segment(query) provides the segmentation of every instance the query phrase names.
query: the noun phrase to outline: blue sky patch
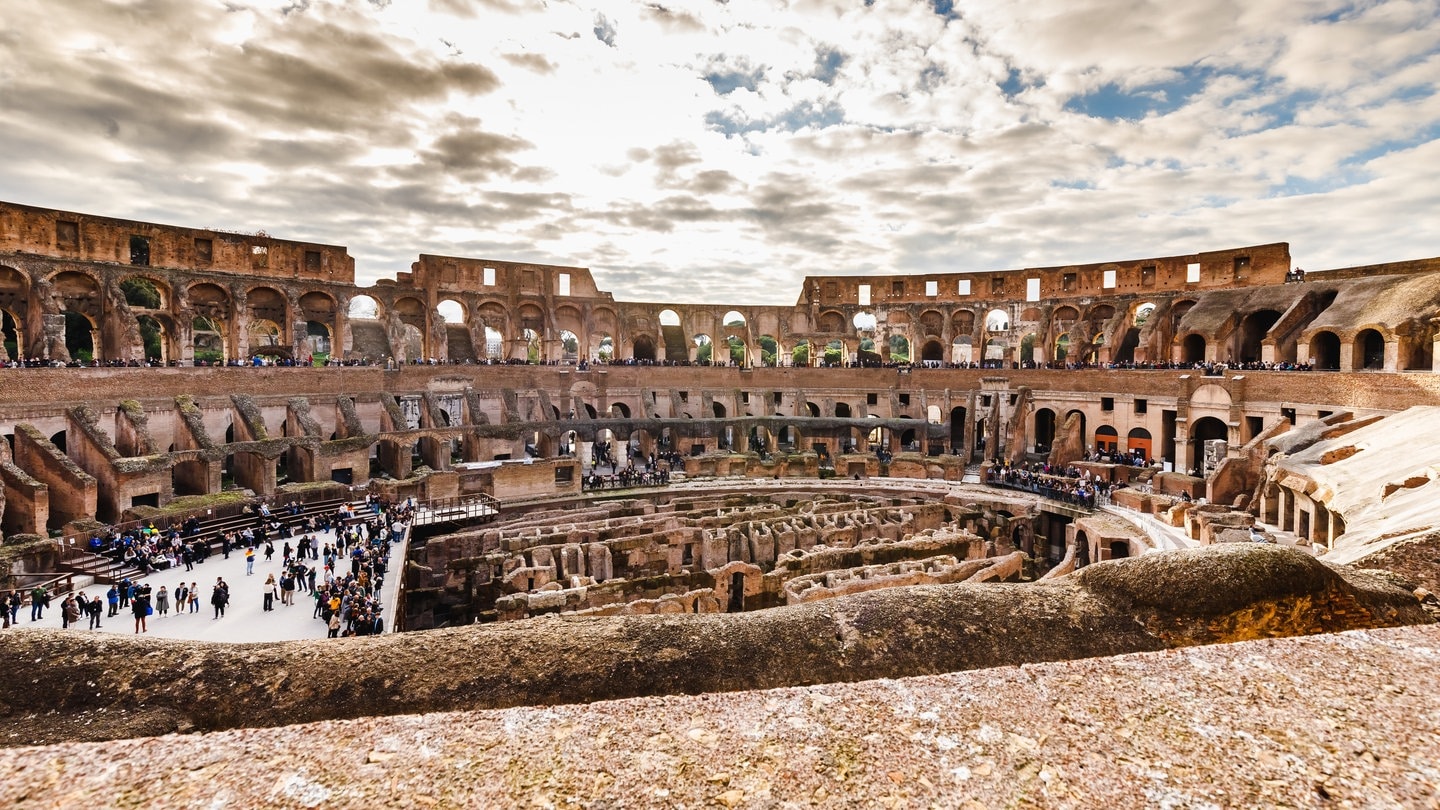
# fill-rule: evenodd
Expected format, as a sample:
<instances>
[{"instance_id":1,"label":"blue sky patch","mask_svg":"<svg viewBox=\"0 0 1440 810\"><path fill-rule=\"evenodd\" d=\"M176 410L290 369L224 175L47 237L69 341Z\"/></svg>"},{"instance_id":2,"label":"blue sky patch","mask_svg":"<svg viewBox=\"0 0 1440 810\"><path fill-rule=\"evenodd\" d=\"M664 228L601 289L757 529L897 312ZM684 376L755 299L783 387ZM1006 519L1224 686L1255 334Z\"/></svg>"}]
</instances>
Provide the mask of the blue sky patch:
<instances>
[{"instance_id":1,"label":"blue sky patch","mask_svg":"<svg viewBox=\"0 0 1440 810\"><path fill-rule=\"evenodd\" d=\"M1116 83L1107 83L1091 93L1073 97L1064 104L1065 110L1108 120L1139 120L1150 114L1164 114L1178 109L1190 98L1200 92L1215 74L1210 69L1191 66L1180 70L1177 80L1124 89Z\"/></svg>"}]
</instances>

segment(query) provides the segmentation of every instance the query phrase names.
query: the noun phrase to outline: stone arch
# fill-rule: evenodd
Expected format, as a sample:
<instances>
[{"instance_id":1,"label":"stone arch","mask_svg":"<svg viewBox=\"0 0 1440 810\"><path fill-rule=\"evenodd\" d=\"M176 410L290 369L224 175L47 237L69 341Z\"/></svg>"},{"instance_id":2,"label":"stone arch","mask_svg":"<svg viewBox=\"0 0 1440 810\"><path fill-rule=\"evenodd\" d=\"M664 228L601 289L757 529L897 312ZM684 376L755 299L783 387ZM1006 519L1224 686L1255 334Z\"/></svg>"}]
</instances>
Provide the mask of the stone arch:
<instances>
[{"instance_id":1,"label":"stone arch","mask_svg":"<svg viewBox=\"0 0 1440 810\"><path fill-rule=\"evenodd\" d=\"M1136 427L1129 431L1126 438L1126 451L1131 455L1146 460L1153 458L1153 450L1152 437L1149 431L1142 427Z\"/></svg>"},{"instance_id":2,"label":"stone arch","mask_svg":"<svg viewBox=\"0 0 1440 810\"><path fill-rule=\"evenodd\" d=\"M1079 312L1074 306L1066 305L1062 305L1054 310L1052 317L1052 322L1059 324L1068 324L1079 320Z\"/></svg>"},{"instance_id":3,"label":"stone arch","mask_svg":"<svg viewBox=\"0 0 1440 810\"><path fill-rule=\"evenodd\" d=\"M727 334L723 343L728 348L728 353L722 360L731 364L742 367L748 366L748 348L743 338L735 334Z\"/></svg>"},{"instance_id":4,"label":"stone arch","mask_svg":"<svg viewBox=\"0 0 1440 810\"><path fill-rule=\"evenodd\" d=\"M379 319L384 315L383 305L381 301L367 294L362 293L353 296L350 300L347 311L348 317L353 320L358 319L370 320Z\"/></svg>"},{"instance_id":5,"label":"stone arch","mask_svg":"<svg viewBox=\"0 0 1440 810\"><path fill-rule=\"evenodd\" d=\"M1248 314L1243 318L1235 332L1236 345L1234 347L1234 358L1242 363L1259 362L1262 358L1262 344L1269 331L1280 318L1282 313L1273 309L1261 309Z\"/></svg>"},{"instance_id":6,"label":"stone arch","mask_svg":"<svg viewBox=\"0 0 1440 810\"><path fill-rule=\"evenodd\" d=\"M66 355L70 360L82 363L87 363L99 358L97 352L99 345L99 332L96 322L87 314L66 308L63 313L65 323L64 344Z\"/></svg>"},{"instance_id":7,"label":"stone arch","mask_svg":"<svg viewBox=\"0 0 1440 810\"><path fill-rule=\"evenodd\" d=\"M615 346L613 336L607 332L593 334L590 346L590 360L608 362L615 358Z\"/></svg>"},{"instance_id":8,"label":"stone arch","mask_svg":"<svg viewBox=\"0 0 1440 810\"><path fill-rule=\"evenodd\" d=\"M837 339L832 339L825 346L821 361L824 366L838 366L843 365L846 361L846 347L844 341Z\"/></svg>"},{"instance_id":9,"label":"stone arch","mask_svg":"<svg viewBox=\"0 0 1440 810\"><path fill-rule=\"evenodd\" d=\"M951 349L951 361L958 364L967 364L974 362L973 343L973 339L968 332L964 334L957 335L952 344Z\"/></svg>"},{"instance_id":10,"label":"stone arch","mask_svg":"<svg viewBox=\"0 0 1440 810\"><path fill-rule=\"evenodd\" d=\"M774 367L789 364L790 358L784 356L784 348L774 336L769 334L762 334L757 341L760 352L759 357L762 366Z\"/></svg>"},{"instance_id":11,"label":"stone arch","mask_svg":"<svg viewBox=\"0 0 1440 810\"><path fill-rule=\"evenodd\" d=\"M1049 408L1041 408L1036 410L1033 417L1034 423L1032 434L1035 453L1048 453L1054 441L1056 426L1056 412Z\"/></svg>"},{"instance_id":12,"label":"stone arch","mask_svg":"<svg viewBox=\"0 0 1440 810\"><path fill-rule=\"evenodd\" d=\"M1318 331L1311 337L1309 353L1309 361L1312 367L1317 370L1340 370L1341 343L1339 337L1332 331Z\"/></svg>"},{"instance_id":13,"label":"stone arch","mask_svg":"<svg viewBox=\"0 0 1440 810\"><path fill-rule=\"evenodd\" d=\"M1354 370L1384 370L1386 366L1385 353L1386 340L1384 335L1378 330L1374 328L1366 328L1357 332L1353 343L1352 366Z\"/></svg>"},{"instance_id":14,"label":"stone arch","mask_svg":"<svg viewBox=\"0 0 1440 810\"><path fill-rule=\"evenodd\" d=\"M30 285L29 279L19 271L11 267L0 265L0 353L0 360L20 358L31 354L25 332L25 323L28 312L28 301Z\"/></svg>"},{"instance_id":15,"label":"stone arch","mask_svg":"<svg viewBox=\"0 0 1440 810\"><path fill-rule=\"evenodd\" d=\"M230 338L231 326L231 301L229 291L213 283L203 282L189 286L185 293L185 299L194 316L191 323L191 348L193 361L198 364L222 364L234 355Z\"/></svg>"},{"instance_id":16,"label":"stone arch","mask_svg":"<svg viewBox=\"0 0 1440 810\"><path fill-rule=\"evenodd\" d=\"M943 337L945 317L939 310L930 309L922 312L919 316L918 321L921 336L925 338L934 338L937 342Z\"/></svg>"},{"instance_id":17,"label":"stone arch","mask_svg":"<svg viewBox=\"0 0 1440 810\"><path fill-rule=\"evenodd\" d=\"M909 339L905 336L900 334L893 334L888 338L886 347L887 351L886 359L892 362L907 363L911 361L911 348Z\"/></svg>"},{"instance_id":18,"label":"stone arch","mask_svg":"<svg viewBox=\"0 0 1440 810\"><path fill-rule=\"evenodd\" d=\"M272 320L260 318L250 320L248 327L248 338L247 342L251 356L289 357L292 353L290 349L285 343L281 326Z\"/></svg>"},{"instance_id":19,"label":"stone arch","mask_svg":"<svg viewBox=\"0 0 1440 810\"><path fill-rule=\"evenodd\" d=\"M1225 422L1213 416L1206 416L1194 421L1190 426L1189 433L1190 454L1192 470L1206 476L1216 467L1213 459L1207 459L1205 451L1206 442L1222 440L1228 442L1229 431Z\"/></svg>"},{"instance_id":20,"label":"stone arch","mask_svg":"<svg viewBox=\"0 0 1440 810\"><path fill-rule=\"evenodd\" d=\"M957 335L961 334L968 335L974 332L976 316L974 312L968 309L957 309L952 313L951 318L952 328Z\"/></svg>"},{"instance_id":21,"label":"stone arch","mask_svg":"<svg viewBox=\"0 0 1440 810\"><path fill-rule=\"evenodd\" d=\"M632 344L632 359L639 361L655 361L657 358L656 343L653 337L647 334L645 335L637 335Z\"/></svg>"},{"instance_id":22,"label":"stone arch","mask_svg":"<svg viewBox=\"0 0 1440 810\"><path fill-rule=\"evenodd\" d=\"M23 319L19 317L8 308L0 307L0 361L13 360L18 360L27 356L27 345L23 325Z\"/></svg>"},{"instance_id":23,"label":"stone arch","mask_svg":"<svg viewBox=\"0 0 1440 810\"><path fill-rule=\"evenodd\" d=\"M928 339L922 347L920 359L928 365L938 365L944 363L944 345L937 339Z\"/></svg>"},{"instance_id":24,"label":"stone arch","mask_svg":"<svg viewBox=\"0 0 1440 810\"><path fill-rule=\"evenodd\" d=\"M846 331L846 319L842 312L832 310L824 311L819 317L818 324L818 331L825 333L841 333Z\"/></svg>"},{"instance_id":25,"label":"stone arch","mask_svg":"<svg viewBox=\"0 0 1440 810\"><path fill-rule=\"evenodd\" d=\"M404 296L395 300L390 309L390 335L391 345L395 347L397 359L409 361L421 360L433 354L429 345L428 308L418 297Z\"/></svg>"},{"instance_id":26,"label":"stone arch","mask_svg":"<svg viewBox=\"0 0 1440 810\"><path fill-rule=\"evenodd\" d=\"M991 310L987 313L985 323L987 332L993 333L1004 332L1008 332L1010 328L1010 314L1004 309L997 308Z\"/></svg>"},{"instance_id":27,"label":"stone arch","mask_svg":"<svg viewBox=\"0 0 1440 810\"><path fill-rule=\"evenodd\" d=\"M1206 358L1206 341L1204 337L1196 332L1183 336L1180 345L1180 362L1187 363L1203 363Z\"/></svg>"},{"instance_id":28,"label":"stone arch","mask_svg":"<svg viewBox=\"0 0 1440 810\"><path fill-rule=\"evenodd\" d=\"M1106 424L1095 428L1094 445L1096 451L1103 454L1112 456L1118 452L1118 432L1113 426Z\"/></svg>"},{"instance_id":29,"label":"stone arch","mask_svg":"<svg viewBox=\"0 0 1440 810\"><path fill-rule=\"evenodd\" d=\"M874 313L868 310L860 310L855 313L850 321L857 333L865 333L875 331L878 321Z\"/></svg>"},{"instance_id":30,"label":"stone arch","mask_svg":"<svg viewBox=\"0 0 1440 810\"><path fill-rule=\"evenodd\" d=\"M708 334L695 334L691 339L694 348L690 352L690 358L698 363L707 365L712 363L719 362L715 355L715 349L714 342Z\"/></svg>"},{"instance_id":31,"label":"stone arch","mask_svg":"<svg viewBox=\"0 0 1440 810\"><path fill-rule=\"evenodd\" d=\"M468 320L466 307L464 303L453 298L446 298L437 303L436 314L448 325L454 325L465 324Z\"/></svg>"},{"instance_id":32,"label":"stone arch","mask_svg":"<svg viewBox=\"0 0 1440 810\"><path fill-rule=\"evenodd\" d=\"M571 364L578 362L580 345L579 337L573 332L568 329L561 329L559 333L560 349L560 361Z\"/></svg>"}]
</instances>

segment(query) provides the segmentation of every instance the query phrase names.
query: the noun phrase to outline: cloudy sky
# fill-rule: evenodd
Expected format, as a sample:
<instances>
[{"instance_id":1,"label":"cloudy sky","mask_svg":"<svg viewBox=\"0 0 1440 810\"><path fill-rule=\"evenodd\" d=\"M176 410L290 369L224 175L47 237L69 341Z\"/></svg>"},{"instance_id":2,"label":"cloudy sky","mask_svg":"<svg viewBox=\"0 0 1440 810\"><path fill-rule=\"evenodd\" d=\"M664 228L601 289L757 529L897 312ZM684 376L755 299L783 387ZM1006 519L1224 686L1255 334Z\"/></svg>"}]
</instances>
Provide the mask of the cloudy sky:
<instances>
[{"instance_id":1,"label":"cloudy sky","mask_svg":"<svg viewBox=\"0 0 1440 810\"><path fill-rule=\"evenodd\" d=\"M0 8L0 199L164 223L253 231L349 246L362 281L395 274L422 252L588 266L622 300L793 303L804 274L914 273L1004 269L1173 254L1285 240L1307 270L1440 255L1440 0L1350 3L1321 0L1039 0L969 3L929 0L6 0Z\"/></svg>"}]
</instances>

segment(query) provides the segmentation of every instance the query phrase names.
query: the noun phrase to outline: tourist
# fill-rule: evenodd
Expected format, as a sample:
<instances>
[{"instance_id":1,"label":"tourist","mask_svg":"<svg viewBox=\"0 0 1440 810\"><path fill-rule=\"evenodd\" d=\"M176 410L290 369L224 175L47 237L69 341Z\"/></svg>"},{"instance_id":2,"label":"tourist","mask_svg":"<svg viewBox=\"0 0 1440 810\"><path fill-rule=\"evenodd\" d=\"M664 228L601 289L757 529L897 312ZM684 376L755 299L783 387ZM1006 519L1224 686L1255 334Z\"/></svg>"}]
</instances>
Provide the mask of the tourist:
<instances>
[{"instance_id":1,"label":"tourist","mask_svg":"<svg viewBox=\"0 0 1440 810\"><path fill-rule=\"evenodd\" d=\"M49 605L49 596L48 592L44 586L40 585L31 590L31 621L35 622L43 619L43 609Z\"/></svg>"},{"instance_id":2,"label":"tourist","mask_svg":"<svg viewBox=\"0 0 1440 810\"><path fill-rule=\"evenodd\" d=\"M114 617L118 614L119 606L119 591L117 585L112 584L107 592L106 597L109 607L108 617Z\"/></svg>"},{"instance_id":3,"label":"tourist","mask_svg":"<svg viewBox=\"0 0 1440 810\"><path fill-rule=\"evenodd\" d=\"M72 623L78 622L81 614L81 611L74 595L67 595L65 599L62 603L61 613L62 617L62 629L68 629Z\"/></svg>"},{"instance_id":4,"label":"tourist","mask_svg":"<svg viewBox=\"0 0 1440 810\"><path fill-rule=\"evenodd\" d=\"M274 605L274 601L278 587L274 573L272 571L268 576L263 588L263 611L268 612L273 610Z\"/></svg>"},{"instance_id":5,"label":"tourist","mask_svg":"<svg viewBox=\"0 0 1440 810\"><path fill-rule=\"evenodd\" d=\"M151 609L148 585L138 589L131 601L131 610L135 620L135 633L149 632L146 622Z\"/></svg>"},{"instance_id":6,"label":"tourist","mask_svg":"<svg viewBox=\"0 0 1440 810\"><path fill-rule=\"evenodd\" d=\"M211 601L215 614L212 620L217 620L224 616L226 606L229 600L229 590L222 578L218 578L212 592Z\"/></svg>"},{"instance_id":7,"label":"tourist","mask_svg":"<svg viewBox=\"0 0 1440 810\"><path fill-rule=\"evenodd\" d=\"M199 611L200 598L199 596L198 583L191 582L188 589L189 612L193 614Z\"/></svg>"},{"instance_id":8,"label":"tourist","mask_svg":"<svg viewBox=\"0 0 1440 810\"><path fill-rule=\"evenodd\" d=\"M89 620L89 629L101 629L102 601L98 596L87 603L86 610Z\"/></svg>"},{"instance_id":9,"label":"tourist","mask_svg":"<svg viewBox=\"0 0 1440 810\"><path fill-rule=\"evenodd\" d=\"M165 586L161 585L155 595L155 611L162 616L168 615L170 603L170 598Z\"/></svg>"},{"instance_id":10,"label":"tourist","mask_svg":"<svg viewBox=\"0 0 1440 810\"><path fill-rule=\"evenodd\" d=\"M256 550L254 545L248 545L245 553L246 569L246 576L253 575L253 569Z\"/></svg>"}]
</instances>

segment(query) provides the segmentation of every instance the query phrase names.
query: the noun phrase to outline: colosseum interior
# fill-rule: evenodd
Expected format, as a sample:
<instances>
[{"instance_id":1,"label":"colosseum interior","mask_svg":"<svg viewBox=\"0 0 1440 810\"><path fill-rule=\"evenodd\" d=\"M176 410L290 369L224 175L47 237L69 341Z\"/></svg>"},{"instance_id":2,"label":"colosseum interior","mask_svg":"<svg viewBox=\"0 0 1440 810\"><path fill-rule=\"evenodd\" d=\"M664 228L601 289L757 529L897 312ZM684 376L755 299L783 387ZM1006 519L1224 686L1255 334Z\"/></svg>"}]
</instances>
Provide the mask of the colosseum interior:
<instances>
[{"instance_id":1,"label":"colosseum interior","mask_svg":"<svg viewBox=\"0 0 1440 810\"><path fill-rule=\"evenodd\" d=\"M1422 622L1440 584L1433 562L1440 447L1440 258L1297 273L1284 242L1070 266L912 276L810 276L793 304L735 305L624 301L599 288L587 268L420 254L409 270L361 288L347 248L0 203L0 528L10 589L71 565L64 543L120 521L175 520L248 502L359 496L415 498L422 508L405 559L399 630L555 634L553 619L575 628L652 627L620 621L783 621L928 586L1056 588L1103 581L1101 563L1181 547L1219 547L1259 539L1308 561L1391 571L1326 616L1226 630L1176 617L1161 636L1169 647ZM409 710L502 707L899 677L1158 649L1142 645L1063 653L1020 652L961 666L929 663L687 687L656 678L630 692L592 688L471 703L465 693ZM662 696L654 706L692 712L696 704ZM362 706L353 716L401 712Z\"/></svg>"}]
</instances>

